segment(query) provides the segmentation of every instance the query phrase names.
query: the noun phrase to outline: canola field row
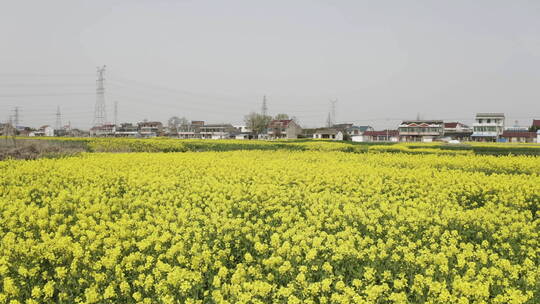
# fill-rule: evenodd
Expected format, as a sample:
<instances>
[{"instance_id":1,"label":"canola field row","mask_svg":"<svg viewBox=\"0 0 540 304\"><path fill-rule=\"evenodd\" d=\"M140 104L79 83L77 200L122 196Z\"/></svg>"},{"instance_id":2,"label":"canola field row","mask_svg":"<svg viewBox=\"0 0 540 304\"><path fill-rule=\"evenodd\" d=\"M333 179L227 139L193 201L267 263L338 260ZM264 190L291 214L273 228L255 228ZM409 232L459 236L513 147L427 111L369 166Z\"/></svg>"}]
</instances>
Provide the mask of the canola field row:
<instances>
[{"instance_id":1,"label":"canola field row","mask_svg":"<svg viewBox=\"0 0 540 304\"><path fill-rule=\"evenodd\" d=\"M310 151L233 151L221 152L83 154L76 157L27 161L0 161L0 303L460 303L540 303L540 160L531 156L420 155L388 153L357 153Z\"/></svg>"},{"instance_id":2,"label":"canola field row","mask_svg":"<svg viewBox=\"0 0 540 304\"><path fill-rule=\"evenodd\" d=\"M40 137L34 138L22 137L18 139L23 142L29 142L42 141L56 144L61 147L77 147L83 149L87 152L190 152L213 151L263 150L270 151L280 150L295 151L334 151L356 153L393 153L416 154L461 155L521 155L540 156L540 144L532 143L490 143L468 142L460 144L447 144L442 142L424 143L402 142L398 143L390 142L360 142L325 140L309 139L285 140L236 140L180 139L160 137L156 138L96 138Z\"/></svg>"}]
</instances>

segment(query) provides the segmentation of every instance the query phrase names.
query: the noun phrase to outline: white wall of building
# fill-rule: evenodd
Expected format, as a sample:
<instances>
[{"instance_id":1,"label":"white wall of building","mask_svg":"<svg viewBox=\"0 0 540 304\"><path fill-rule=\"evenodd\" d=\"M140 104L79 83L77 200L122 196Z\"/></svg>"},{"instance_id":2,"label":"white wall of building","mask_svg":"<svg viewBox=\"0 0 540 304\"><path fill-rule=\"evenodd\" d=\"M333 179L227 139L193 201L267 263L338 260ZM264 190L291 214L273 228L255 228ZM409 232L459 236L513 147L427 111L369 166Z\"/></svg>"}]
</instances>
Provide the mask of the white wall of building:
<instances>
[{"instance_id":1,"label":"white wall of building","mask_svg":"<svg viewBox=\"0 0 540 304\"><path fill-rule=\"evenodd\" d=\"M363 135L353 135L355 136L351 136L352 141L355 142L365 142L366 140Z\"/></svg>"},{"instance_id":2,"label":"white wall of building","mask_svg":"<svg viewBox=\"0 0 540 304\"><path fill-rule=\"evenodd\" d=\"M46 127L44 130L45 136L51 137L54 136L54 129L51 127Z\"/></svg>"}]
</instances>

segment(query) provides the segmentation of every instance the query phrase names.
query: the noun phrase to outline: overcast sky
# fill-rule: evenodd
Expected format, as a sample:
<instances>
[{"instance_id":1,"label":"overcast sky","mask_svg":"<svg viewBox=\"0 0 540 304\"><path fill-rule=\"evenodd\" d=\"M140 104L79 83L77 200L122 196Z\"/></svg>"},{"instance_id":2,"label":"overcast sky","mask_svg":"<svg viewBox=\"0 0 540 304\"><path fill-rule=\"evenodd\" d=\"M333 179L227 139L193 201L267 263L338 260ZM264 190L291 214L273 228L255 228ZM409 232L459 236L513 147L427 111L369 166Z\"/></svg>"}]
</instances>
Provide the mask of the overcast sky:
<instances>
[{"instance_id":1,"label":"overcast sky","mask_svg":"<svg viewBox=\"0 0 540 304\"><path fill-rule=\"evenodd\" d=\"M72 126L88 128L92 122L95 99L95 66L106 65L106 99L108 120L113 121L113 103L118 101L118 121L165 120L174 115L210 122L241 123L248 112L260 110L263 95L267 94L269 113L274 114L283 112L296 116L304 126L324 125L332 99L337 99L336 121L372 125L377 128L396 127L398 120L415 118L455 120L470 122L476 112L505 112L508 126L518 120L521 125L529 124L533 117L540 118L540 1L469 1L178 1L153 1L0 0L0 122L9 118L15 106L19 106L23 126L54 125L57 106L61 109L63 122L71 121Z\"/></svg>"}]
</instances>

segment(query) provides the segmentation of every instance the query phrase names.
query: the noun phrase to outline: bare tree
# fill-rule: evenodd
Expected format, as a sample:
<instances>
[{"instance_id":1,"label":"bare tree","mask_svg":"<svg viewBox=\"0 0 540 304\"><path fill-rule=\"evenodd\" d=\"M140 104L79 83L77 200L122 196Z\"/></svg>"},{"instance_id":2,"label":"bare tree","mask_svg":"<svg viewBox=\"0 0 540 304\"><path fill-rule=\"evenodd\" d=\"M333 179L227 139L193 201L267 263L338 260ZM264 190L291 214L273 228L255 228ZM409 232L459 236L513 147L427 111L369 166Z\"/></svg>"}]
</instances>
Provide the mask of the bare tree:
<instances>
[{"instance_id":1,"label":"bare tree","mask_svg":"<svg viewBox=\"0 0 540 304\"><path fill-rule=\"evenodd\" d=\"M253 135L257 136L258 135L264 132L268 127L268 125L272 119L272 117L267 115L259 114L260 113L251 112L250 114L246 115L244 119L246 126L247 127L252 130Z\"/></svg>"},{"instance_id":2,"label":"bare tree","mask_svg":"<svg viewBox=\"0 0 540 304\"><path fill-rule=\"evenodd\" d=\"M168 122L168 127L172 130L176 131L177 133L179 126L184 127L188 125L189 123L189 122L185 117L179 118L178 116L174 116L170 118L169 118L167 124Z\"/></svg>"},{"instance_id":3,"label":"bare tree","mask_svg":"<svg viewBox=\"0 0 540 304\"><path fill-rule=\"evenodd\" d=\"M282 113L278 114L273 118L276 120L286 120L290 119L288 114Z\"/></svg>"}]
</instances>

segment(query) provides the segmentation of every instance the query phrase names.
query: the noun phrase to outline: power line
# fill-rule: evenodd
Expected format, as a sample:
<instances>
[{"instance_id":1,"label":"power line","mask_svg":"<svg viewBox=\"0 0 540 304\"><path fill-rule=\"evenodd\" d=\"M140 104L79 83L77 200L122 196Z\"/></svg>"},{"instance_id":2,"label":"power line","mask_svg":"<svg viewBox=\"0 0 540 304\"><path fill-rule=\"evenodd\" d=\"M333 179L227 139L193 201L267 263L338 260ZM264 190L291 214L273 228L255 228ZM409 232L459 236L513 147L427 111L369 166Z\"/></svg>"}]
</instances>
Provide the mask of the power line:
<instances>
[{"instance_id":1,"label":"power line","mask_svg":"<svg viewBox=\"0 0 540 304\"><path fill-rule=\"evenodd\" d=\"M93 86L93 84L89 83L0 83L0 87L7 88L17 88L21 87L21 88L42 87L59 87L80 86Z\"/></svg>"},{"instance_id":2,"label":"power line","mask_svg":"<svg viewBox=\"0 0 540 304\"><path fill-rule=\"evenodd\" d=\"M86 95L92 95L95 93L42 93L40 94L0 94L0 97L37 97L56 96L67 96Z\"/></svg>"},{"instance_id":3,"label":"power line","mask_svg":"<svg viewBox=\"0 0 540 304\"><path fill-rule=\"evenodd\" d=\"M0 77L20 77L18 78L25 77L90 77L94 75L92 74L70 73L0 73Z\"/></svg>"}]
</instances>

